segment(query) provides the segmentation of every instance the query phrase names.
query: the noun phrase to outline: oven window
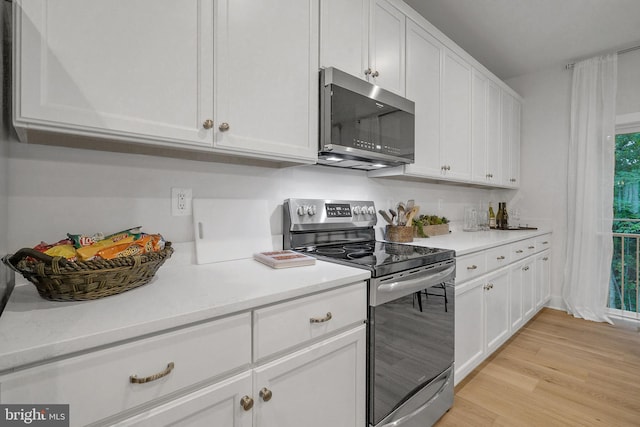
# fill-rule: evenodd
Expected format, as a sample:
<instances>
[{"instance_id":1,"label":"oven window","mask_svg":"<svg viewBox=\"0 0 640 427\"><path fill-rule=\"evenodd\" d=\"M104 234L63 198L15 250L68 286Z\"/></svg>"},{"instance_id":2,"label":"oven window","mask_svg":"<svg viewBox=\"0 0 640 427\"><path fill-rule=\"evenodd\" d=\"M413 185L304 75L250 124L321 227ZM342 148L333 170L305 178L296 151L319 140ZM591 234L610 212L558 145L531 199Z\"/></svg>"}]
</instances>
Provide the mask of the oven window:
<instances>
[{"instance_id":1,"label":"oven window","mask_svg":"<svg viewBox=\"0 0 640 427\"><path fill-rule=\"evenodd\" d=\"M441 284L417 294L408 295L378 306L370 306L369 355L370 372L369 385L369 418L376 424L441 373L452 365L454 357L454 301L453 286ZM421 312L418 295L421 299L422 307Z\"/></svg>"}]
</instances>

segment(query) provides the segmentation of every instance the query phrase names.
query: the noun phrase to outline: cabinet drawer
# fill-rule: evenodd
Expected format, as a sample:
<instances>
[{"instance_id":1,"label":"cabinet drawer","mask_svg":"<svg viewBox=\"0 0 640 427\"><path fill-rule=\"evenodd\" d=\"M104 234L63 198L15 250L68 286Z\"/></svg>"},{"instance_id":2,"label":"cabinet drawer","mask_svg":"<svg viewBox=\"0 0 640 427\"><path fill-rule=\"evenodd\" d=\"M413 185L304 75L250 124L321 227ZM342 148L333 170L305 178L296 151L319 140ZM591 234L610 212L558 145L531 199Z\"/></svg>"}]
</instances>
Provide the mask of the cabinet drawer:
<instances>
[{"instance_id":1,"label":"cabinet drawer","mask_svg":"<svg viewBox=\"0 0 640 427\"><path fill-rule=\"evenodd\" d=\"M510 246L511 262L515 262L528 256L535 253L535 238L530 238L532 239L528 239L512 243Z\"/></svg>"},{"instance_id":2,"label":"cabinet drawer","mask_svg":"<svg viewBox=\"0 0 640 427\"><path fill-rule=\"evenodd\" d=\"M367 300L365 282L358 284L295 300L254 311L254 349L255 359L259 360L275 353L323 336L352 324L362 322L366 319Z\"/></svg>"},{"instance_id":3,"label":"cabinet drawer","mask_svg":"<svg viewBox=\"0 0 640 427\"><path fill-rule=\"evenodd\" d=\"M174 392L181 389L251 363L251 314L247 313L187 328L55 362L0 377L0 403L32 403L69 404L71 425L85 425ZM130 383L130 376L134 375L139 379L147 379L155 374L165 373L173 362L173 370L160 378L143 383Z\"/></svg>"},{"instance_id":4,"label":"cabinet drawer","mask_svg":"<svg viewBox=\"0 0 640 427\"><path fill-rule=\"evenodd\" d=\"M485 252L483 251L478 253L462 256L456 258L456 282L460 283L483 274L487 271L486 268Z\"/></svg>"},{"instance_id":5,"label":"cabinet drawer","mask_svg":"<svg viewBox=\"0 0 640 427\"><path fill-rule=\"evenodd\" d=\"M536 238L536 248L537 252L543 251L550 248L551 246L551 236L552 235L548 234L546 235L540 236Z\"/></svg>"},{"instance_id":6,"label":"cabinet drawer","mask_svg":"<svg viewBox=\"0 0 640 427\"><path fill-rule=\"evenodd\" d=\"M511 262L511 251L509 245L504 245L487 250L486 254L487 272L492 271L505 266Z\"/></svg>"}]
</instances>

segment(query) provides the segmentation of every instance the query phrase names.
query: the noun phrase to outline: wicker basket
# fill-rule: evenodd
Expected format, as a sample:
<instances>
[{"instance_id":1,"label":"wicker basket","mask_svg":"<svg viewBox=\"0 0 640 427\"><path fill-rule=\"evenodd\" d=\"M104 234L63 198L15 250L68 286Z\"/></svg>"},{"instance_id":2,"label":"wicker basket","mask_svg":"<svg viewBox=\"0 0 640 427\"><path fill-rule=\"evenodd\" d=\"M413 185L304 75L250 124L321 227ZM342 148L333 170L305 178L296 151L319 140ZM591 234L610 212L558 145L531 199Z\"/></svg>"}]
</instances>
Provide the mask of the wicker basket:
<instances>
[{"instance_id":1,"label":"wicker basket","mask_svg":"<svg viewBox=\"0 0 640 427\"><path fill-rule=\"evenodd\" d=\"M69 262L61 257L52 257L32 249L21 249L12 256L7 255L1 260L8 266L21 274L28 280L35 285L40 295L46 299L56 301L74 301L93 300L121 293L148 283L153 277L158 269L174 252L170 242L166 242L164 250L156 252L107 260L100 260ZM26 257L36 258L37 260L27 260Z\"/></svg>"}]
</instances>

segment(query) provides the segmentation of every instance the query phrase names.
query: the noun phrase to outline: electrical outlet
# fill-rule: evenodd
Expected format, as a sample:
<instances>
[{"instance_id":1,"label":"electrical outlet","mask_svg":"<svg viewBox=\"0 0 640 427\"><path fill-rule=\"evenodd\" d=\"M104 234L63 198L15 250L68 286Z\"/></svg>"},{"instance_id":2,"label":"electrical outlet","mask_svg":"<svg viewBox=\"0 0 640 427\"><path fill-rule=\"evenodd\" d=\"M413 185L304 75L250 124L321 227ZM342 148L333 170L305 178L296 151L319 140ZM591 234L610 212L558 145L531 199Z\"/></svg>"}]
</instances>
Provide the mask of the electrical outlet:
<instances>
[{"instance_id":1,"label":"electrical outlet","mask_svg":"<svg viewBox=\"0 0 640 427\"><path fill-rule=\"evenodd\" d=\"M171 199L171 212L172 216L185 216L192 215L192 189L180 188L172 188L171 191L172 196Z\"/></svg>"}]
</instances>

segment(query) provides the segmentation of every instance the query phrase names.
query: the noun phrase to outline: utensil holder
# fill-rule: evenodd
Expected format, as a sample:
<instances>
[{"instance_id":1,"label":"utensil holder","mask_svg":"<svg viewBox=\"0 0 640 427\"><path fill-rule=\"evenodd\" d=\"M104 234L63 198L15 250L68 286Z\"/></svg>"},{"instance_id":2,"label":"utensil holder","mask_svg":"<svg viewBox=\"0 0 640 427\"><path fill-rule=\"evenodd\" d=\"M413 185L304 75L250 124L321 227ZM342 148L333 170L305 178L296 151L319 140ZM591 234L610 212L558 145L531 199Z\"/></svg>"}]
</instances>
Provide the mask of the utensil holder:
<instances>
[{"instance_id":1,"label":"utensil holder","mask_svg":"<svg viewBox=\"0 0 640 427\"><path fill-rule=\"evenodd\" d=\"M393 242L403 243L412 242L413 240L413 227L388 225L386 227L386 240Z\"/></svg>"}]
</instances>

